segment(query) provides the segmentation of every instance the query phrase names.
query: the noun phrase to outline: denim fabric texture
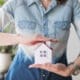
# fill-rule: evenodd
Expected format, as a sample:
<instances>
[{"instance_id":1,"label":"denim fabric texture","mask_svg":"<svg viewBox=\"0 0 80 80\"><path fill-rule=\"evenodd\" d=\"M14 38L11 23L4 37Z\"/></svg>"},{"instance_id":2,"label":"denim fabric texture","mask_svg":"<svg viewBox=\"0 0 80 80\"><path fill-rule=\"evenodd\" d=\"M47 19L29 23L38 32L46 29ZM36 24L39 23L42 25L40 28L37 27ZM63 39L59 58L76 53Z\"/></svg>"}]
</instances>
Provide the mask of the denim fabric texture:
<instances>
[{"instance_id":1,"label":"denim fabric texture","mask_svg":"<svg viewBox=\"0 0 80 80\"><path fill-rule=\"evenodd\" d=\"M41 69L29 68L29 65L34 63L34 58L29 56L30 55L25 55L24 50L21 48L19 48L13 61L10 67L6 76L5 80L72 80L72 78L70 77L65 77L67 78L58 75L54 73L51 73L47 71ZM64 52L64 53L59 59L54 62L56 63L62 63L66 65L67 65L66 52Z\"/></svg>"},{"instance_id":2,"label":"denim fabric texture","mask_svg":"<svg viewBox=\"0 0 80 80\"><path fill-rule=\"evenodd\" d=\"M60 41L58 44L52 43L51 45L54 50L53 55L53 63L54 63L62 57L61 62L63 62L63 56L65 51L67 47L67 43L69 36L71 24L71 22L74 26L76 31L80 38L80 6L80 2L79 4L78 0L67 0L66 4L58 5L56 0L52 0L51 3L47 9L44 8L41 3L40 0L10 0L3 6L3 10L9 13L13 18L15 22L15 25L16 33L23 35L33 36L36 35L42 35L46 37L54 39L54 38ZM18 47L19 49L18 53L17 53L9 70L6 77L6 80L42 80L44 79L40 79L40 74L38 69L29 69L28 66L34 62L33 57L29 55L28 56L29 52L27 51L28 45L26 49L23 49L23 45L22 47ZM45 80L51 80L71 80L71 78L64 78L60 76L56 75L52 74L54 75L50 78L50 77ZM66 64L66 60L64 60L64 64ZM66 59L66 55L64 58L65 59ZM48 74L49 76L49 71ZM26 53L26 57L25 55Z\"/></svg>"}]
</instances>

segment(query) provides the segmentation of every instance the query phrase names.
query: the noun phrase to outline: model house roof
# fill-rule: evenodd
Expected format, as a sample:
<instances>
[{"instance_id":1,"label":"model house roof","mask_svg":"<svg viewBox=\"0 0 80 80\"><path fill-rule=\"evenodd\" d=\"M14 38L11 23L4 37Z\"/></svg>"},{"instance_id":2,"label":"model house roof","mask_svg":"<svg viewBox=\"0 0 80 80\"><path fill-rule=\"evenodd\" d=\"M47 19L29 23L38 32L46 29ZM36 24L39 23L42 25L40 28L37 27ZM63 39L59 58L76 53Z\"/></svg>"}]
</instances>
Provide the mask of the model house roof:
<instances>
[{"instance_id":1,"label":"model house roof","mask_svg":"<svg viewBox=\"0 0 80 80\"><path fill-rule=\"evenodd\" d=\"M37 49L42 48L50 49L51 51L51 48L46 44L45 43L41 43L35 50L39 50Z\"/></svg>"}]
</instances>

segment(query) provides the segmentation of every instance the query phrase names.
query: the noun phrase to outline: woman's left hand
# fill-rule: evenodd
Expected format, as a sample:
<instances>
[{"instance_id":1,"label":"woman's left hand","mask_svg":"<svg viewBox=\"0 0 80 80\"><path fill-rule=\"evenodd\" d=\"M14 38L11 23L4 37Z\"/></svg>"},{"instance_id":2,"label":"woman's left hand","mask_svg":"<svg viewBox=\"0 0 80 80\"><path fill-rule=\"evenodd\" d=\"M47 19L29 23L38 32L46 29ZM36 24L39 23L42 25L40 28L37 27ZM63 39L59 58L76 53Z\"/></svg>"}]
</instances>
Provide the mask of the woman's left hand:
<instances>
[{"instance_id":1,"label":"woman's left hand","mask_svg":"<svg viewBox=\"0 0 80 80\"><path fill-rule=\"evenodd\" d=\"M67 66L61 63L54 64L48 63L44 64L33 64L28 67L31 68L38 68L46 70L57 74L65 77L70 76L74 70L74 67L71 65L67 67Z\"/></svg>"},{"instance_id":2,"label":"woman's left hand","mask_svg":"<svg viewBox=\"0 0 80 80\"><path fill-rule=\"evenodd\" d=\"M37 35L32 38L30 36L30 38L20 35L19 34L19 39L18 39L20 44L29 45L34 45L39 43L43 43L47 41L54 42L52 43L57 43L60 42L56 39L53 39L45 37L41 35Z\"/></svg>"}]
</instances>

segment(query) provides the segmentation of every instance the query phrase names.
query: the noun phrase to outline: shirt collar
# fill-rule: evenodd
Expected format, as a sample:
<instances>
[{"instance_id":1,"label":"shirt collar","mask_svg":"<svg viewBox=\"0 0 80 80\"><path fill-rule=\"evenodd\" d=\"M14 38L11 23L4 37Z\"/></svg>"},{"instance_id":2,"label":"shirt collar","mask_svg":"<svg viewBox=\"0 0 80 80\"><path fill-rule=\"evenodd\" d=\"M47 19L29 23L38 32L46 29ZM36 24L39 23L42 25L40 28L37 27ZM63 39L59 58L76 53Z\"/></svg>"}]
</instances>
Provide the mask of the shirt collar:
<instances>
[{"instance_id":1,"label":"shirt collar","mask_svg":"<svg viewBox=\"0 0 80 80\"><path fill-rule=\"evenodd\" d=\"M29 6L36 2L40 1L38 0L25 0L26 3L27 1L27 6Z\"/></svg>"},{"instance_id":2,"label":"shirt collar","mask_svg":"<svg viewBox=\"0 0 80 80\"><path fill-rule=\"evenodd\" d=\"M36 3L40 1L38 0L24 0L27 2L27 6L29 6L33 4L34 3ZM56 0L52 0L52 6L53 4L52 8L53 7L57 5L57 1Z\"/></svg>"}]
</instances>

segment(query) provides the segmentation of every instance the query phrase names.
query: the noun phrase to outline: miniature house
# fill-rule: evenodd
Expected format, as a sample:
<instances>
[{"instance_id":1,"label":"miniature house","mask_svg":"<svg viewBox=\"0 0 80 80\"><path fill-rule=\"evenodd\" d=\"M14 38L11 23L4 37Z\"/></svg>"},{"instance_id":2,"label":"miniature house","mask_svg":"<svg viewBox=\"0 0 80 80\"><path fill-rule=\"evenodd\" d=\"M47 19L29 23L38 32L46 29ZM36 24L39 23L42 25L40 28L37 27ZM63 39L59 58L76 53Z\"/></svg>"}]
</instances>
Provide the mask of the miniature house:
<instances>
[{"instance_id":1,"label":"miniature house","mask_svg":"<svg viewBox=\"0 0 80 80\"><path fill-rule=\"evenodd\" d=\"M50 49L51 48L46 45L47 44L41 43L39 47L36 49L35 48L34 55L34 60L35 62L33 63L38 64L51 63L52 63L52 50Z\"/></svg>"}]
</instances>

